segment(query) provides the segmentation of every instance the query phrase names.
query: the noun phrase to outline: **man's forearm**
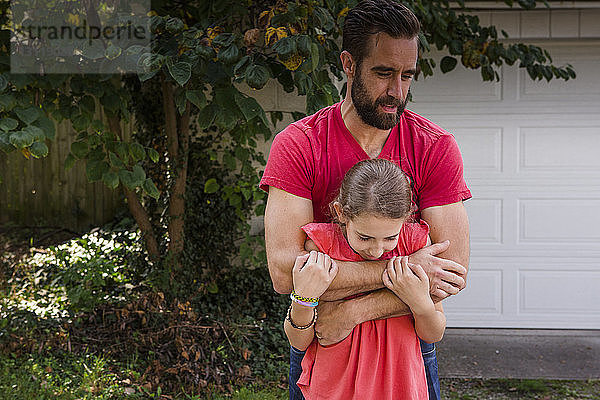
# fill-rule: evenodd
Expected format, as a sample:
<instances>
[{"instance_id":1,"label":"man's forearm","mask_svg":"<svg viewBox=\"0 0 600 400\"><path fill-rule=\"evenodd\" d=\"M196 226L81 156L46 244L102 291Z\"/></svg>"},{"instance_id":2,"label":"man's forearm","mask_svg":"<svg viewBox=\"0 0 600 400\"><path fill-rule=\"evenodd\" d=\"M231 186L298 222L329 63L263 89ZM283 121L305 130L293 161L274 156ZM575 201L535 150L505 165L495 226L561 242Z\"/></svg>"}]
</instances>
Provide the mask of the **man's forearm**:
<instances>
[{"instance_id":1,"label":"man's forearm","mask_svg":"<svg viewBox=\"0 0 600 400\"><path fill-rule=\"evenodd\" d=\"M399 298L388 289L380 289L368 294L351 300L347 300L344 306L347 307L349 317L353 319L353 322L357 325L367 321L401 316L411 314L410 308Z\"/></svg>"},{"instance_id":2,"label":"man's forearm","mask_svg":"<svg viewBox=\"0 0 600 400\"><path fill-rule=\"evenodd\" d=\"M371 261L357 262L335 261L338 265L338 273L328 289L320 298L327 301L339 300L355 294L376 290L384 287L382 280L382 275L388 261Z\"/></svg>"}]
</instances>

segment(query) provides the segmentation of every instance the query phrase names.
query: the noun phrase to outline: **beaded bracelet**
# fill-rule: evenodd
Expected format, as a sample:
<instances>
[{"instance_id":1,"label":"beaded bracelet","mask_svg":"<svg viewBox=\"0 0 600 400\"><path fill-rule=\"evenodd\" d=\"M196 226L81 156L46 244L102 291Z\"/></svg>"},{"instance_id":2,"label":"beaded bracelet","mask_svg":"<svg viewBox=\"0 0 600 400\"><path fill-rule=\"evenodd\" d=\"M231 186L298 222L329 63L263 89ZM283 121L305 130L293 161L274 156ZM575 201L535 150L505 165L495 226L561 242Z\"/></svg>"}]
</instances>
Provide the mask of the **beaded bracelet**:
<instances>
[{"instance_id":1,"label":"beaded bracelet","mask_svg":"<svg viewBox=\"0 0 600 400\"><path fill-rule=\"evenodd\" d=\"M320 299L319 297L306 297L300 296L294 291L296 290L292 290L290 297L292 300L297 302L300 304L304 304L299 302L309 303L313 303L315 304L311 306L317 306Z\"/></svg>"},{"instance_id":2,"label":"beaded bracelet","mask_svg":"<svg viewBox=\"0 0 600 400\"><path fill-rule=\"evenodd\" d=\"M314 308L313 317L312 321L307 325L303 326L299 326L294 323L291 318L292 305L290 303L290 305L287 312L286 319L294 329L303 330L305 330L311 328L315 323L317 319L317 310L318 309Z\"/></svg>"}]
</instances>

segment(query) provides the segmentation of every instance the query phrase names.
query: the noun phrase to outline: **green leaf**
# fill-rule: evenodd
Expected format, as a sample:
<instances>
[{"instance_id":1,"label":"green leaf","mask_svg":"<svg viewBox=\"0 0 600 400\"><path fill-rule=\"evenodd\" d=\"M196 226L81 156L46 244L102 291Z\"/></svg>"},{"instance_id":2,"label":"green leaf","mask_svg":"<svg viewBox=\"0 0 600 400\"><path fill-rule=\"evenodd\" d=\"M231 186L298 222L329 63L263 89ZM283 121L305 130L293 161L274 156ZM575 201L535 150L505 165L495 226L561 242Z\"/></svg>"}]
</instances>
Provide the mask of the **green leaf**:
<instances>
[{"instance_id":1,"label":"green leaf","mask_svg":"<svg viewBox=\"0 0 600 400\"><path fill-rule=\"evenodd\" d=\"M248 122L261 113L262 109L258 102L254 98L250 97L236 96L236 102L243 114Z\"/></svg>"},{"instance_id":2,"label":"green leaf","mask_svg":"<svg viewBox=\"0 0 600 400\"><path fill-rule=\"evenodd\" d=\"M239 60L240 54L238 47L234 43L226 48L219 51L217 57L218 61L219 61L226 65L231 65Z\"/></svg>"},{"instance_id":3,"label":"green leaf","mask_svg":"<svg viewBox=\"0 0 600 400\"><path fill-rule=\"evenodd\" d=\"M198 119L198 125L200 129L208 129L213 123L216 117L218 111L218 107L213 104L204 107L200 113Z\"/></svg>"},{"instance_id":4,"label":"green leaf","mask_svg":"<svg viewBox=\"0 0 600 400\"><path fill-rule=\"evenodd\" d=\"M284 37L276 42L272 47L282 59L287 59L296 52L296 43L295 38L291 37Z\"/></svg>"},{"instance_id":5,"label":"green leaf","mask_svg":"<svg viewBox=\"0 0 600 400\"><path fill-rule=\"evenodd\" d=\"M295 71L294 78L299 95L305 95L311 91L313 83L308 75L302 71Z\"/></svg>"},{"instance_id":6,"label":"green leaf","mask_svg":"<svg viewBox=\"0 0 600 400\"><path fill-rule=\"evenodd\" d=\"M34 141L33 135L27 131L21 130L12 133L9 138L9 142L18 149L22 149L28 147L32 145Z\"/></svg>"},{"instance_id":7,"label":"green leaf","mask_svg":"<svg viewBox=\"0 0 600 400\"><path fill-rule=\"evenodd\" d=\"M318 67L319 63L319 47L315 42L311 43L311 58L310 56L311 64L311 71L315 71Z\"/></svg>"},{"instance_id":8,"label":"green leaf","mask_svg":"<svg viewBox=\"0 0 600 400\"><path fill-rule=\"evenodd\" d=\"M193 104L200 110L201 110L205 107L207 102L204 94L202 90L187 90L185 94L187 99L188 100Z\"/></svg>"},{"instance_id":9,"label":"green leaf","mask_svg":"<svg viewBox=\"0 0 600 400\"><path fill-rule=\"evenodd\" d=\"M43 115L35 121L32 125L36 126L42 129L47 139L54 140L56 135L56 130L54 122L44 115Z\"/></svg>"},{"instance_id":10,"label":"green leaf","mask_svg":"<svg viewBox=\"0 0 600 400\"><path fill-rule=\"evenodd\" d=\"M80 106L84 108L87 112L92 113L96 112L95 111L95 101L93 97L89 95L85 95L80 101Z\"/></svg>"},{"instance_id":11,"label":"green leaf","mask_svg":"<svg viewBox=\"0 0 600 400\"><path fill-rule=\"evenodd\" d=\"M34 141L43 141L47 138L46 137L43 130L41 128L31 125L24 128L22 129L25 131L29 133L34 137Z\"/></svg>"},{"instance_id":12,"label":"green leaf","mask_svg":"<svg viewBox=\"0 0 600 400\"><path fill-rule=\"evenodd\" d=\"M457 63L457 59L453 57L448 56L444 56L446 57L443 57L440 63L441 72L446 73L451 71L456 67Z\"/></svg>"},{"instance_id":13,"label":"green leaf","mask_svg":"<svg viewBox=\"0 0 600 400\"><path fill-rule=\"evenodd\" d=\"M191 64L184 62L177 62L175 65L168 64L168 70L173 79L181 86L183 86L187 83L191 76Z\"/></svg>"},{"instance_id":14,"label":"green leaf","mask_svg":"<svg viewBox=\"0 0 600 400\"><path fill-rule=\"evenodd\" d=\"M102 180L106 185L107 186L112 189L116 189L118 187L119 183L119 176L114 171L110 170L109 170L102 175Z\"/></svg>"},{"instance_id":15,"label":"green leaf","mask_svg":"<svg viewBox=\"0 0 600 400\"><path fill-rule=\"evenodd\" d=\"M15 112L21 121L22 121L29 125L30 124L40 117L41 113L39 109L39 108L34 107L30 107L28 108L19 108L15 109Z\"/></svg>"},{"instance_id":16,"label":"green leaf","mask_svg":"<svg viewBox=\"0 0 600 400\"><path fill-rule=\"evenodd\" d=\"M308 57L311 55L311 51L310 38L306 35L301 35L297 38L296 42L296 46L298 51L300 55L304 57Z\"/></svg>"},{"instance_id":17,"label":"green leaf","mask_svg":"<svg viewBox=\"0 0 600 400\"><path fill-rule=\"evenodd\" d=\"M249 66L246 72L246 81L249 86L254 89L262 89L266 84L270 78L270 74L267 68L261 65L255 64Z\"/></svg>"},{"instance_id":18,"label":"green leaf","mask_svg":"<svg viewBox=\"0 0 600 400\"><path fill-rule=\"evenodd\" d=\"M8 93L4 94L0 94L0 105L5 111L9 111L10 110L14 107L15 103L15 96L11 93Z\"/></svg>"},{"instance_id":19,"label":"green leaf","mask_svg":"<svg viewBox=\"0 0 600 400\"><path fill-rule=\"evenodd\" d=\"M236 168L237 162L235 158L231 154L227 153L226 152L223 156L223 161L226 167L231 171L235 170Z\"/></svg>"},{"instance_id":20,"label":"green leaf","mask_svg":"<svg viewBox=\"0 0 600 400\"><path fill-rule=\"evenodd\" d=\"M157 188L153 182L150 178L149 178L144 181L143 186L142 186L144 190L148 195L157 200L159 199L160 193Z\"/></svg>"},{"instance_id":21,"label":"green leaf","mask_svg":"<svg viewBox=\"0 0 600 400\"><path fill-rule=\"evenodd\" d=\"M216 282L214 281L207 286L207 291L212 294L217 294L218 292L218 286Z\"/></svg>"},{"instance_id":22,"label":"green leaf","mask_svg":"<svg viewBox=\"0 0 600 400\"><path fill-rule=\"evenodd\" d=\"M143 146L138 143L131 143L129 146L129 152L134 162L137 162L145 159L146 155L145 151Z\"/></svg>"},{"instance_id":23,"label":"green leaf","mask_svg":"<svg viewBox=\"0 0 600 400\"><path fill-rule=\"evenodd\" d=\"M123 169L118 171L118 175L120 180L127 188L131 190L135 190L136 187L132 172L125 169Z\"/></svg>"},{"instance_id":24,"label":"green leaf","mask_svg":"<svg viewBox=\"0 0 600 400\"><path fill-rule=\"evenodd\" d=\"M148 148L147 151L149 158L155 163L157 163L159 159L159 154L156 150L152 148Z\"/></svg>"},{"instance_id":25,"label":"green leaf","mask_svg":"<svg viewBox=\"0 0 600 400\"><path fill-rule=\"evenodd\" d=\"M222 33L213 39L212 44L213 46L224 47L228 46L234 42L235 36L231 33Z\"/></svg>"},{"instance_id":26,"label":"green leaf","mask_svg":"<svg viewBox=\"0 0 600 400\"><path fill-rule=\"evenodd\" d=\"M128 163L129 159L129 148L127 144L128 143L118 142L116 145L116 152L120 158L124 163Z\"/></svg>"},{"instance_id":27,"label":"green leaf","mask_svg":"<svg viewBox=\"0 0 600 400\"><path fill-rule=\"evenodd\" d=\"M235 66L233 70L235 76L240 75L244 72L250 61L250 57L249 56L245 56L240 59L240 60Z\"/></svg>"},{"instance_id":28,"label":"green leaf","mask_svg":"<svg viewBox=\"0 0 600 400\"><path fill-rule=\"evenodd\" d=\"M72 155L74 154L68 154L65 160L64 165L64 169L67 171L72 168L76 160L76 158Z\"/></svg>"},{"instance_id":29,"label":"green leaf","mask_svg":"<svg viewBox=\"0 0 600 400\"><path fill-rule=\"evenodd\" d=\"M76 157L80 159L82 159L86 157L89 152L89 147L87 142L85 141L79 141L71 144L71 153Z\"/></svg>"},{"instance_id":30,"label":"green leaf","mask_svg":"<svg viewBox=\"0 0 600 400\"><path fill-rule=\"evenodd\" d=\"M238 120L235 115L230 112L221 112L217 114L215 120L217 127L225 131L231 130L237 124Z\"/></svg>"},{"instance_id":31,"label":"green leaf","mask_svg":"<svg viewBox=\"0 0 600 400\"><path fill-rule=\"evenodd\" d=\"M5 118L1 120L0 121L0 129L6 132L11 131L17 128L18 124L18 121L14 119L10 118Z\"/></svg>"},{"instance_id":32,"label":"green leaf","mask_svg":"<svg viewBox=\"0 0 600 400\"><path fill-rule=\"evenodd\" d=\"M8 135L2 132L0 132L0 150L1 150L7 154L15 150L15 147L10 143Z\"/></svg>"},{"instance_id":33,"label":"green leaf","mask_svg":"<svg viewBox=\"0 0 600 400\"><path fill-rule=\"evenodd\" d=\"M183 21L181 19L174 17L170 17L166 22L166 29L171 33L177 33L183 30L185 26Z\"/></svg>"},{"instance_id":34,"label":"green leaf","mask_svg":"<svg viewBox=\"0 0 600 400\"><path fill-rule=\"evenodd\" d=\"M217 183L215 178L210 178L212 179L207 180L204 187L204 192L209 194L214 193L218 191L220 187L221 186Z\"/></svg>"},{"instance_id":35,"label":"green leaf","mask_svg":"<svg viewBox=\"0 0 600 400\"><path fill-rule=\"evenodd\" d=\"M110 164L114 167L119 168L123 168L126 166L125 165L121 159L114 153L113 152L109 152L109 158Z\"/></svg>"},{"instance_id":36,"label":"green leaf","mask_svg":"<svg viewBox=\"0 0 600 400\"><path fill-rule=\"evenodd\" d=\"M48 154L49 150L47 146L44 142L34 142L30 147L29 149L31 153L35 158L46 157Z\"/></svg>"},{"instance_id":37,"label":"green leaf","mask_svg":"<svg viewBox=\"0 0 600 400\"><path fill-rule=\"evenodd\" d=\"M101 180L103 175L110 170L110 165L105 161L101 161L93 160L87 162L86 167L86 175L89 182L95 182Z\"/></svg>"},{"instance_id":38,"label":"green leaf","mask_svg":"<svg viewBox=\"0 0 600 400\"><path fill-rule=\"evenodd\" d=\"M89 126L91 122L91 121L90 117L86 114L84 113L80 113L71 119L72 126L74 130L78 132L85 131Z\"/></svg>"},{"instance_id":39,"label":"green leaf","mask_svg":"<svg viewBox=\"0 0 600 400\"><path fill-rule=\"evenodd\" d=\"M122 51L120 47L115 45L111 42L106 49L104 55L108 60L113 60L117 58L121 55Z\"/></svg>"},{"instance_id":40,"label":"green leaf","mask_svg":"<svg viewBox=\"0 0 600 400\"><path fill-rule=\"evenodd\" d=\"M135 187L142 186L146 178L146 174L143 168L138 164L137 164L133 166L132 177Z\"/></svg>"},{"instance_id":41,"label":"green leaf","mask_svg":"<svg viewBox=\"0 0 600 400\"><path fill-rule=\"evenodd\" d=\"M0 75L0 91L4 91L8 85L8 80L2 75Z\"/></svg>"}]
</instances>

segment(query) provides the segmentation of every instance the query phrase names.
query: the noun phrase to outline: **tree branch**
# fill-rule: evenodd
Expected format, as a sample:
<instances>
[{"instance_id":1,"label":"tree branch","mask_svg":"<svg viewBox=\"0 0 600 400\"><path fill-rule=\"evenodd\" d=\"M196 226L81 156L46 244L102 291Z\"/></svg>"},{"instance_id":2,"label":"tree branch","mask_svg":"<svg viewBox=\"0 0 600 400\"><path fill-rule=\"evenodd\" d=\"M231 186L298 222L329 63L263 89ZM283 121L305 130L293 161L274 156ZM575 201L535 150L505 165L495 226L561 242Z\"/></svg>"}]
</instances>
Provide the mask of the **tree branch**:
<instances>
[{"instance_id":1,"label":"tree branch","mask_svg":"<svg viewBox=\"0 0 600 400\"><path fill-rule=\"evenodd\" d=\"M160 253L157 240L146 209L141 204L140 200L135 192L130 190L123 185L123 189L126 197L129 210L138 225L146 245L146 249L150 258L154 261L160 261ZM122 132L119 118L113 115L107 117L110 129L122 140Z\"/></svg>"}]
</instances>

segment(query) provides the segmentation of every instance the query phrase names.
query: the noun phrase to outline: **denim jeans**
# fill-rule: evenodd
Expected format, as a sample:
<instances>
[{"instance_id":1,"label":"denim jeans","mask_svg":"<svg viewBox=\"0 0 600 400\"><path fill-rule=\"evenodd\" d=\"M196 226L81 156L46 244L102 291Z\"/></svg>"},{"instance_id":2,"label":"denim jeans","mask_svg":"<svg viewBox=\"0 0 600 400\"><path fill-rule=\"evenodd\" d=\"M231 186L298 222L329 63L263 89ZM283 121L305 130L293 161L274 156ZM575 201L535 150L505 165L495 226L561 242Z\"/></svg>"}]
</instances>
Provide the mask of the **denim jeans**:
<instances>
[{"instance_id":1,"label":"denim jeans","mask_svg":"<svg viewBox=\"0 0 600 400\"><path fill-rule=\"evenodd\" d=\"M429 396L429 400L441 400L440 389L440 385L438 375L438 368L435 348L435 344L430 344L420 340L422 355L424 360ZM305 352L290 346L290 359L289 382L289 400L305 400L299 388L296 384L301 374L302 370L301 363L304 356Z\"/></svg>"},{"instance_id":2,"label":"denim jeans","mask_svg":"<svg viewBox=\"0 0 600 400\"><path fill-rule=\"evenodd\" d=\"M289 400L304 400L303 394L297 385L297 382L301 374L302 370L301 363L304 356L305 352L297 349L290 345L290 359L289 382Z\"/></svg>"},{"instance_id":3,"label":"denim jeans","mask_svg":"<svg viewBox=\"0 0 600 400\"><path fill-rule=\"evenodd\" d=\"M421 351L424 362L429 396L429 400L441 400L439 377L438 379L438 367L436 355L435 343L427 343L421 340L420 339Z\"/></svg>"}]
</instances>

